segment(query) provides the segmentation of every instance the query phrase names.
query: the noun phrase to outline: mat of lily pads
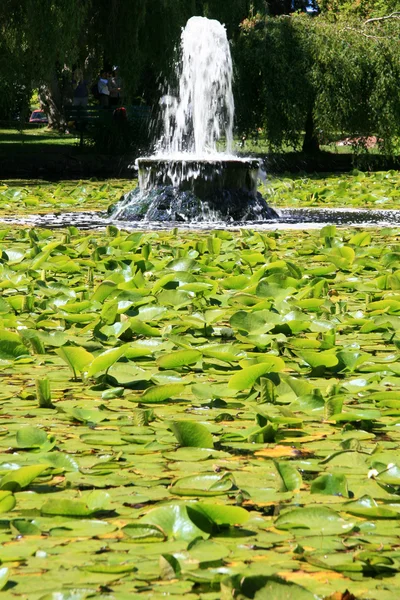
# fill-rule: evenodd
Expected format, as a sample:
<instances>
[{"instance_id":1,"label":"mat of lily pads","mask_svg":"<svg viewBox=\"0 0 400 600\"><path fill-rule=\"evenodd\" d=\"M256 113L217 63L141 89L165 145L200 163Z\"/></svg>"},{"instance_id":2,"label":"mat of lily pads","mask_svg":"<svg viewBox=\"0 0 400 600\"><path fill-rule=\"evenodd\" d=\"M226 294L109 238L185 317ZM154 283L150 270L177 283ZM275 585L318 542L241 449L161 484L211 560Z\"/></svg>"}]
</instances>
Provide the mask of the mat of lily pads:
<instances>
[{"instance_id":1,"label":"mat of lily pads","mask_svg":"<svg viewBox=\"0 0 400 600\"><path fill-rule=\"evenodd\" d=\"M262 233L244 229L239 232L123 232L114 227L98 233L0 228L0 597L27 600L84 600L198 599L392 600L400 596L400 231L395 229L346 231L328 225L320 231Z\"/></svg>"},{"instance_id":2,"label":"mat of lily pads","mask_svg":"<svg viewBox=\"0 0 400 600\"><path fill-rule=\"evenodd\" d=\"M400 175L399 171L371 172L367 173L355 170L347 174L284 175L275 176L268 173L265 181L259 186L259 190L272 207L303 208L307 207L392 209L399 208L400 192ZM132 190L137 184L137 179L129 180L125 179L101 181L93 180L55 182L38 180L14 180L0 181L0 217L8 217L18 215L25 215L33 212L42 214L60 211L78 211L105 210L120 199L122 195Z\"/></svg>"}]
</instances>

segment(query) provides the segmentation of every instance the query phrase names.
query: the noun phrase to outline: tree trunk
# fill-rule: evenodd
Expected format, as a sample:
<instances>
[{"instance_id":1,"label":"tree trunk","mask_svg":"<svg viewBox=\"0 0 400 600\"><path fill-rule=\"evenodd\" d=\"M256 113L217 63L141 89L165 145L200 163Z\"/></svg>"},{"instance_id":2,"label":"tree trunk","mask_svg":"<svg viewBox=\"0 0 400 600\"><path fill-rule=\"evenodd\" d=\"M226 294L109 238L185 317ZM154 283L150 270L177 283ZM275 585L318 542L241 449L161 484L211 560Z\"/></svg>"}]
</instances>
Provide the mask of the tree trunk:
<instances>
[{"instance_id":1,"label":"tree trunk","mask_svg":"<svg viewBox=\"0 0 400 600\"><path fill-rule=\"evenodd\" d=\"M60 85L59 79L55 70L50 81L40 87L39 92L39 96L44 112L47 114L50 128L57 129L62 129L65 125L63 109L65 101L65 95Z\"/></svg>"},{"instance_id":2,"label":"tree trunk","mask_svg":"<svg viewBox=\"0 0 400 600\"><path fill-rule=\"evenodd\" d=\"M320 148L319 147L319 142L317 136L315 132L313 116L312 112L312 108L308 111L305 129L305 134L303 142L302 151L306 153L314 153L319 152Z\"/></svg>"}]
</instances>

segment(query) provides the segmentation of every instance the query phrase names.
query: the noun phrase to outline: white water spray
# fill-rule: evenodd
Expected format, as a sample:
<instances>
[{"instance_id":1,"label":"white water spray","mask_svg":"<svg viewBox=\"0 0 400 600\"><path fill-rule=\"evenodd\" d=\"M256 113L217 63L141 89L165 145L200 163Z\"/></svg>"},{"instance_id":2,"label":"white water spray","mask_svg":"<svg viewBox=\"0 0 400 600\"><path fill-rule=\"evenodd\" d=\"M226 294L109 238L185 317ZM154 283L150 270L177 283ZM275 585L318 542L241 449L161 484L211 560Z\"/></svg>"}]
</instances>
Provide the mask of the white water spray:
<instances>
[{"instance_id":1,"label":"white water spray","mask_svg":"<svg viewBox=\"0 0 400 600\"><path fill-rule=\"evenodd\" d=\"M169 157L196 158L211 158L216 155L218 141L226 153L231 154L233 141L234 103L232 89L232 61L225 27L217 21L201 17L192 17L187 23L181 35L181 56L175 67L177 77L179 81L177 98L170 92L162 98L163 116L163 134L157 145L157 156Z\"/></svg>"}]
</instances>

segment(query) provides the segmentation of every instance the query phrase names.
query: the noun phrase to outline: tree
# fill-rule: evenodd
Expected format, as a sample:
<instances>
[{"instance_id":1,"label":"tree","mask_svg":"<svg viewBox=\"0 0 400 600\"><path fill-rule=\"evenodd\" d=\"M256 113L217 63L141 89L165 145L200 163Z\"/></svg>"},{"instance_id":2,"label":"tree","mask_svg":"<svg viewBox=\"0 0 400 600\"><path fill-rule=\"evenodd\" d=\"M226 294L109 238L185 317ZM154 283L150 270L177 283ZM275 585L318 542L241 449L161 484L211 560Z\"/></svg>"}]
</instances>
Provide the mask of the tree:
<instances>
[{"instance_id":1,"label":"tree","mask_svg":"<svg viewBox=\"0 0 400 600\"><path fill-rule=\"evenodd\" d=\"M400 50L399 45L400 21L393 19L361 22L353 18L339 21L323 17L312 18L304 15L271 19L258 16L243 22L241 36L235 47L235 55L238 73L236 100L240 127L245 130L264 127L271 148L281 148L288 145L298 149L303 142L303 150L317 149L316 135L332 136L337 134L355 136L377 135L386 153L394 153L400 133L400 101L398 93L398 84L400 73Z\"/></svg>"}]
</instances>

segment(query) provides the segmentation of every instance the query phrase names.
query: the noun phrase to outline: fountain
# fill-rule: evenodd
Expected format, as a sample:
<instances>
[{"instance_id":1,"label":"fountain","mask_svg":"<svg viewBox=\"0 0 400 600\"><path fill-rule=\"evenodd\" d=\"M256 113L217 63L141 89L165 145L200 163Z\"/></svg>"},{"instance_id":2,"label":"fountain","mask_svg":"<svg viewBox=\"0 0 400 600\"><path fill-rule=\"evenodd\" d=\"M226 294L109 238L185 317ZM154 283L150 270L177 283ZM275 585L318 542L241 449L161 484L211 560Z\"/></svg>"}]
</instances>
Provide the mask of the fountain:
<instances>
[{"instance_id":1,"label":"fountain","mask_svg":"<svg viewBox=\"0 0 400 600\"><path fill-rule=\"evenodd\" d=\"M114 220L142 221L195 222L207 220L232 222L269 220L278 216L257 191L259 160L237 157L232 153L233 136L234 104L232 90L232 62L225 27L217 21L201 17L191 17L181 34L181 59L176 65L177 92L169 90L161 100L163 133L158 141L153 156L136 160L139 173L139 188L125 195L114 207L110 217Z\"/></svg>"}]
</instances>

